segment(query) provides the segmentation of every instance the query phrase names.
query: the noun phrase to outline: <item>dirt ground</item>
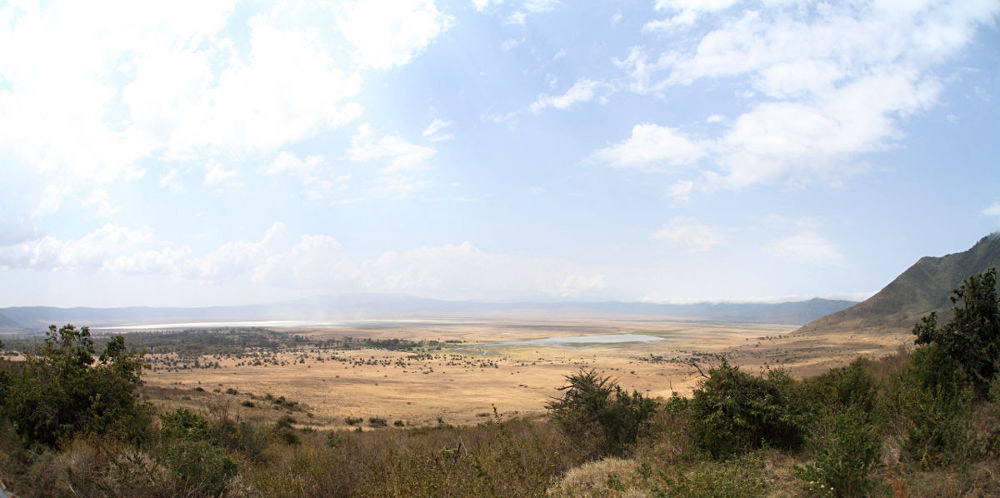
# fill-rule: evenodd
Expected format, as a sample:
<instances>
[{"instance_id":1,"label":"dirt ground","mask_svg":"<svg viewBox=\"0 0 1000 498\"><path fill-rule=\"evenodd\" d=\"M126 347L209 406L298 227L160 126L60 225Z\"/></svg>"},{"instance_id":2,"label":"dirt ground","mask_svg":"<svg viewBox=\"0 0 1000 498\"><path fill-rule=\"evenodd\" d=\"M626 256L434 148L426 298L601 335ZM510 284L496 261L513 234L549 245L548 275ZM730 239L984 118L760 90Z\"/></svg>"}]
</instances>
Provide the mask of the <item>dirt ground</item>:
<instances>
[{"instance_id":1,"label":"dirt ground","mask_svg":"<svg viewBox=\"0 0 1000 498\"><path fill-rule=\"evenodd\" d=\"M346 417L374 418L411 426L476 423L494 415L529 415L545 412L545 403L558 393L565 376L581 368L594 369L617 380L623 387L655 397L669 397L673 391L687 396L702 378L692 361L704 369L718 363L719 354L752 373L768 367L784 367L797 377L814 375L863 355L882 356L912 342L912 335L899 333L873 334L836 333L796 335L792 326L631 319L559 321L527 320L452 320L372 323L359 327L279 329L316 338L341 337L451 341L430 356L383 350L334 351L310 349L280 354L279 364L249 365L234 359L223 359L218 368L170 371L161 369L146 373L147 396L159 405L222 410L243 419L268 420L290 413L301 423L319 428L347 428ZM632 333L662 338L658 341L568 345L503 343L545 338ZM292 410L264 399L267 394L301 404Z\"/></svg>"}]
</instances>

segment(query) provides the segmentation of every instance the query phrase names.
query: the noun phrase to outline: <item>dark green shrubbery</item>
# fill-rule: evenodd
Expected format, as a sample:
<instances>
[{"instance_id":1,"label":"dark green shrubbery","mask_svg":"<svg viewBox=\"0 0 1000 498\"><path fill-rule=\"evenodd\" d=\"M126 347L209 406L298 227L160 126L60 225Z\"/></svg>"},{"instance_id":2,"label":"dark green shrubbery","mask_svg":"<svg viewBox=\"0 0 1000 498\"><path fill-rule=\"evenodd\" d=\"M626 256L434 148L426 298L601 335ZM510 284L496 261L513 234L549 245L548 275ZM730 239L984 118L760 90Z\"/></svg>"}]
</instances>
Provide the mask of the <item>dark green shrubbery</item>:
<instances>
[{"instance_id":1,"label":"dark green shrubbery","mask_svg":"<svg viewBox=\"0 0 1000 498\"><path fill-rule=\"evenodd\" d=\"M907 418L904 430L903 449L907 458L922 468L930 468L959 462L970 453L973 440L968 427L974 390L959 364L941 348L932 344L917 349L914 353L909 366L903 374L897 396L901 398L901 411Z\"/></svg>"},{"instance_id":2,"label":"dark green shrubbery","mask_svg":"<svg viewBox=\"0 0 1000 498\"><path fill-rule=\"evenodd\" d=\"M952 303L956 304L952 320L938 328L936 314L932 312L921 321L914 329L917 344L935 344L957 363L968 377L978 397L983 399L987 396L990 384L1000 368L1000 301L996 288L996 269L992 268L983 274L970 276L959 289L953 290Z\"/></svg>"},{"instance_id":3,"label":"dark green shrubbery","mask_svg":"<svg viewBox=\"0 0 1000 498\"><path fill-rule=\"evenodd\" d=\"M715 458L731 456L765 445L786 449L799 447L803 440L803 421L798 404L795 399L795 382L782 370L771 370L763 377L752 376L723 360L720 366L709 371L708 377L695 392L689 404L688 416L691 433L697 445L706 450Z\"/></svg>"},{"instance_id":4,"label":"dark green shrubbery","mask_svg":"<svg viewBox=\"0 0 1000 498\"><path fill-rule=\"evenodd\" d=\"M565 433L590 451L594 456L605 455L624 455L641 435L650 429L650 420L656 409L656 403L634 391L630 394L608 377L601 377L594 370L582 371L567 377L569 385L561 389L565 391L563 397L551 401L547 406L553 419L562 427Z\"/></svg>"},{"instance_id":5,"label":"dark green shrubbery","mask_svg":"<svg viewBox=\"0 0 1000 498\"><path fill-rule=\"evenodd\" d=\"M871 365L871 360L859 358L847 366L833 369L823 374L803 380L800 389L802 408L808 410L812 418L820 418L828 411L839 412L850 409L855 410L867 416L877 409L878 383L866 369Z\"/></svg>"},{"instance_id":6,"label":"dark green shrubbery","mask_svg":"<svg viewBox=\"0 0 1000 498\"><path fill-rule=\"evenodd\" d=\"M57 330L55 326L50 327L42 347L34 354L27 354L24 364L10 371L7 377L0 414L10 420L19 436L27 443L40 443L51 447L80 433L111 434L128 440L145 435L152 413L151 407L140 400L136 390L141 383L142 355L127 351L120 335L109 341L103 353L98 358L88 328L77 329L70 324Z\"/></svg>"}]
</instances>

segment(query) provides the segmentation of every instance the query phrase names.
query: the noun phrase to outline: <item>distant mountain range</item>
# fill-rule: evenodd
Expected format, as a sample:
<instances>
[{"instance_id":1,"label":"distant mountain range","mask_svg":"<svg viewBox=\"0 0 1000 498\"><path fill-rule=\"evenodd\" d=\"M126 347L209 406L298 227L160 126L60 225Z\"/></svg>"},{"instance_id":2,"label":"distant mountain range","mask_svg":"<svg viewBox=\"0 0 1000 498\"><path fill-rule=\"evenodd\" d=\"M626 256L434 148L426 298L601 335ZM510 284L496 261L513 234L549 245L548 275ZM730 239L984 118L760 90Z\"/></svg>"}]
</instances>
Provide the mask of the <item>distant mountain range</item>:
<instances>
[{"instance_id":1,"label":"distant mountain range","mask_svg":"<svg viewBox=\"0 0 1000 498\"><path fill-rule=\"evenodd\" d=\"M650 317L731 322L767 323L797 325L856 304L851 301L816 299L794 302L772 303L721 303L665 304L626 302L540 302L492 303L436 300L400 294L343 294L264 305L186 308L140 307L94 308L18 307L0 308L0 332L44 331L50 324L70 323L98 327L171 323L285 320L310 321L344 321L374 319L428 318L498 318L516 316L537 318L552 317Z\"/></svg>"},{"instance_id":2,"label":"distant mountain range","mask_svg":"<svg viewBox=\"0 0 1000 498\"><path fill-rule=\"evenodd\" d=\"M938 312L940 321L950 319L952 290L958 288L968 276L984 272L992 267L1000 267L1000 233L994 233L983 238L967 251L939 257L923 257L879 292L867 300L809 323L798 331L803 333L824 331L851 330L870 332L894 332L910 330L921 317L933 311Z\"/></svg>"}]
</instances>

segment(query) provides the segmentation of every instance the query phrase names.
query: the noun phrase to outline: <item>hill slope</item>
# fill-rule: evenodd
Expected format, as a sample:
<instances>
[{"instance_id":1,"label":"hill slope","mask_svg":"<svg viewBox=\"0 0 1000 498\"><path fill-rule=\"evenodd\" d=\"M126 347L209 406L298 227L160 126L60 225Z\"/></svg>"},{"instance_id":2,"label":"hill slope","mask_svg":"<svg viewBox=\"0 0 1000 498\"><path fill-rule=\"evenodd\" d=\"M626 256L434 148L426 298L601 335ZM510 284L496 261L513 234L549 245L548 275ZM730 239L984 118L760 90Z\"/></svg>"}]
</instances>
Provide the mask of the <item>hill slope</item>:
<instances>
[{"instance_id":1,"label":"hill slope","mask_svg":"<svg viewBox=\"0 0 1000 498\"><path fill-rule=\"evenodd\" d=\"M923 316L934 310L945 319L950 318L951 304L949 299L952 290L960 286L968 276L984 272L991 267L1000 267L1000 233L994 233L983 238L967 251L939 257L923 257L874 296L849 308L818 319L802 327L799 332L831 331L836 330L899 331L909 330Z\"/></svg>"}]
</instances>

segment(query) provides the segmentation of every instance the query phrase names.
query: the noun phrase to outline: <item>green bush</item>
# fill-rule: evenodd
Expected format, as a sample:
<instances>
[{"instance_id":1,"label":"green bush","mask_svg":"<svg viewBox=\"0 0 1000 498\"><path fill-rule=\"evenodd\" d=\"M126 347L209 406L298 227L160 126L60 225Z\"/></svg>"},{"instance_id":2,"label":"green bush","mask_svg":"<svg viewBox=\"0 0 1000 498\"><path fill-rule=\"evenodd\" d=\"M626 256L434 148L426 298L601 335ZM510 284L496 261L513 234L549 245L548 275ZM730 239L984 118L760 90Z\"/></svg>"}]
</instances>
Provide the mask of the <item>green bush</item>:
<instances>
[{"instance_id":1,"label":"green bush","mask_svg":"<svg viewBox=\"0 0 1000 498\"><path fill-rule=\"evenodd\" d=\"M807 482L807 489L816 494L829 494L842 497L858 497L869 496L879 483L871 476L881 465L880 460L881 440L875 426L870 420L871 416L856 405L844 411L831 412L820 421L807 444L813 462L805 466L797 468L797 476Z\"/></svg>"},{"instance_id":2,"label":"green bush","mask_svg":"<svg viewBox=\"0 0 1000 498\"><path fill-rule=\"evenodd\" d=\"M264 450L268 447L268 433L266 429L244 422L237 422L227 418L222 418L210 424L211 440L218 446L226 448L231 451L238 452L251 461L261 461Z\"/></svg>"},{"instance_id":3,"label":"green bush","mask_svg":"<svg viewBox=\"0 0 1000 498\"><path fill-rule=\"evenodd\" d=\"M183 440L207 440L209 437L209 426L208 422L205 418L190 411L184 408L177 408L179 409L164 413L159 416L161 427L161 436L166 439Z\"/></svg>"},{"instance_id":4,"label":"green bush","mask_svg":"<svg viewBox=\"0 0 1000 498\"><path fill-rule=\"evenodd\" d=\"M70 324L57 330L55 326L50 326L42 347L34 354L27 354L23 365L8 372L2 404L2 415L10 420L19 436L27 443L40 443L51 447L80 433L108 434L128 439L134 439L145 435L152 413L151 407L140 400L137 389L141 382L141 354L127 352L121 335L109 341L103 353L98 358L88 328L77 329Z\"/></svg>"},{"instance_id":5,"label":"green bush","mask_svg":"<svg viewBox=\"0 0 1000 498\"><path fill-rule=\"evenodd\" d=\"M650 420L656 409L656 403L635 391L630 394L608 377L600 377L594 370L582 371L567 377L569 385L563 388L564 395L547 404L551 416L561 427L566 434L584 446L589 447L593 455L624 455L640 436L651 428Z\"/></svg>"},{"instance_id":6,"label":"green bush","mask_svg":"<svg viewBox=\"0 0 1000 498\"><path fill-rule=\"evenodd\" d=\"M730 366L724 359L720 366L709 371L708 377L695 392L689 403L689 424L694 441L716 459L742 453L765 444L781 448L795 448L801 445L804 433L800 408L794 398L795 383L784 371L768 371L767 377L756 377L743 372L736 366Z\"/></svg>"},{"instance_id":7,"label":"green bush","mask_svg":"<svg viewBox=\"0 0 1000 498\"><path fill-rule=\"evenodd\" d=\"M871 361L861 357L845 367L831 369L826 373L803 380L800 389L803 407L809 410L817 418L822 417L826 411L842 411L850 409L855 409L866 415L872 413L876 408L879 394L877 381L865 370Z\"/></svg>"}]
</instances>

